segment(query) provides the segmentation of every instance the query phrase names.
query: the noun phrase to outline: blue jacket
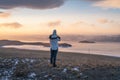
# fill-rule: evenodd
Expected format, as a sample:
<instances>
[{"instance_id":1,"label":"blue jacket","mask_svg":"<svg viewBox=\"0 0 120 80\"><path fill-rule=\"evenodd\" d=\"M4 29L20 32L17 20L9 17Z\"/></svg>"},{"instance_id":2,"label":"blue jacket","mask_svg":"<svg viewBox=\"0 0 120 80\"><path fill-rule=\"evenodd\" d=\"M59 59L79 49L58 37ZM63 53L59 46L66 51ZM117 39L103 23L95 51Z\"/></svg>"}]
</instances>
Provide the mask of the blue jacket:
<instances>
[{"instance_id":1,"label":"blue jacket","mask_svg":"<svg viewBox=\"0 0 120 80\"><path fill-rule=\"evenodd\" d=\"M59 46L58 43L59 40L60 42L60 37L56 35L57 36L53 35L51 35L49 36L50 42L50 46L52 50L57 50Z\"/></svg>"}]
</instances>

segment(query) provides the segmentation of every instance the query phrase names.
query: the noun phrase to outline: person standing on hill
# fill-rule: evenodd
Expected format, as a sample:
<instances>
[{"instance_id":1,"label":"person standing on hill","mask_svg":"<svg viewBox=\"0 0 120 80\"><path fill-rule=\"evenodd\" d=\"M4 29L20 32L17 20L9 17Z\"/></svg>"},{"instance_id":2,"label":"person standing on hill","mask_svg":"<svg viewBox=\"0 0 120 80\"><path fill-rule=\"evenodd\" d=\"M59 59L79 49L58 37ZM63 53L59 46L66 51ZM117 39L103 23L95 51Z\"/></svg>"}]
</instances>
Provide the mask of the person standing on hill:
<instances>
[{"instance_id":1,"label":"person standing on hill","mask_svg":"<svg viewBox=\"0 0 120 80\"><path fill-rule=\"evenodd\" d=\"M57 35L57 31L55 30L53 30L53 33L49 36L50 42L50 55L51 53L50 58L50 63L53 64L53 68L54 67L58 66L56 64L56 59L58 51L58 46L59 48L58 41L60 41L61 40L59 36Z\"/></svg>"}]
</instances>

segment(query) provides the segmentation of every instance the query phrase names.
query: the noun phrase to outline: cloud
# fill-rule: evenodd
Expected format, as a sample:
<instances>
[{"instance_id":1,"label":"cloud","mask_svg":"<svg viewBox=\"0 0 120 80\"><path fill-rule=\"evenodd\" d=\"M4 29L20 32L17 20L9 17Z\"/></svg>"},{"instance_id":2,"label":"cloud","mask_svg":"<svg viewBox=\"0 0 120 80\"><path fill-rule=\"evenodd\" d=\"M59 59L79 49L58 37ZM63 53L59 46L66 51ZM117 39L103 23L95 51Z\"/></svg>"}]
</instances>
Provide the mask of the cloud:
<instances>
[{"instance_id":1,"label":"cloud","mask_svg":"<svg viewBox=\"0 0 120 80\"><path fill-rule=\"evenodd\" d=\"M97 19L97 22L102 24L106 24L107 23L111 25L112 24L116 24L120 23L116 21L103 18L99 19Z\"/></svg>"},{"instance_id":2,"label":"cloud","mask_svg":"<svg viewBox=\"0 0 120 80\"><path fill-rule=\"evenodd\" d=\"M106 19L98 19L97 21L102 24L108 23L110 21Z\"/></svg>"},{"instance_id":3,"label":"cloud","mask_svg":"<svg viewBox=\"0 0 120 80\"><path fill-rule=\"evenodd\" d=\"M98 29L97 30L98 26L92 23L89 23L85 21L78 21L69 25L69 32L73 33L84 34L92 34L96 33L96 32ZM67 30L66 29L66 31L67 31Z\"/></svg>"},{"instance_id":4,"label":"cloud","mask_svg":"<svg viewBox=\"0 0 120 80\"><path fill-rule=\"evenodd\" d=\"M120 0L102 0L98 1L98 0L93 0L98 2L96 2L92 5L95 6L96 6L104 8L120 8Z\"/></svg>"},{"instance_id":5,"label":"cloud","mask_svg":"<svg viewBox=\"0 0 120 80\"><path fill-rule=\"evenodd\" d=\"M35 9L50 9L59 7L63 5L65 1L66 0L0 0L0 8L5 9L10 9L20 7L30 8Z\"/></svg>"},{"instance_id":6,"label":"cloud","mask_svg":"<svg viewBox=\"0 0 120 80\"><path fill-rule=\"evenodd\" d=\"M2 23L1 22L0 27L4 27L15 28L19 28L23 25L17 22L12 22L14 23Z\"/></svg>"},{"instance_id":7,"label":"cloud","mask_svg":"<svg viewBox=\"0 0 120 80\"><path fill-rule=\"evenodd\" d=\"M10 13L6 12L0 12L0 18L6 18L10 16Z\"/></svg>"},{"instance_id":8,"label":"cloud","mask_svg":"<svg viewBox=\"0 0 120 80\"><path fill-rule=\"evenodd\" d=\"M60 26L61 25L61 21L57 20L59 21L50 22L49 21L48 26L53 26L51 27Z\"/></svg>"},{"instance_id":9,"label":"cloud","mask_svg":"<svg viewBox=\"0 0 120 80\"><path fill-rule=\"evenodd\" d=\"M91 1L89 2L94 1L92 2L100 1L104 1L102 0L84 0L87 1Z\"/></svg>"},{"instance_id":10,"label":"cloud","mask_svg":"<svg viewBox=\"0 0 120 80\"><path fill-rule=\"evenodd\" d=\"M75 23L71 26L75 25L73 26L78 26L81 27L79 26L84 27L89 26L90 27L94 27L96 25L92 24L82 21L80 21Z\"/></svg>"}]
</instances>

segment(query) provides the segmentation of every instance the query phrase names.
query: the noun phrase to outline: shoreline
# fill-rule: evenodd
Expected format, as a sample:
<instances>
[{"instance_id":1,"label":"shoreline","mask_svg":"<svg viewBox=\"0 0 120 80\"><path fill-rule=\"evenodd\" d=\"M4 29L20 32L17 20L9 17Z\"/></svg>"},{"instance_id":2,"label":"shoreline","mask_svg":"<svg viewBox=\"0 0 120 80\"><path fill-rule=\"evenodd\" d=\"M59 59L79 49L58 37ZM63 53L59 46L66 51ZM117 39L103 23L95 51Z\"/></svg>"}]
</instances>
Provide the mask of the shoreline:
<instances>
[{"instance_id":1,"label":"shoreline","mask_svg":"<svg viewBox=\"0 0 120 80\"><path fill-rule=\"evenodd\" d=\"M110 54L112 55L108 54L105 54L101 53L103 54L92 52L94 53L89 52L91 53L87 52L89 53L85 52L80 51L82 52L76 51L68 51L70 50L66 51L60 50L59 52L65 53L69 53L80 54L85 54L90 55L88 54L93 55L104 56L113 57L120 58L119 54L118 56L116 55ZM5 47L5 48L4 47L0 47L2 49L14 49L22 50L26 50L30 51L28 50L33 51L43 51L48 52L50 51L45 49L45 50L40 49L42 50L35 49L37 50L33 49L28 49L16 48L9 48Z\"/></svg>"},{"instance_id":2,"label":"shoreline","mask_svg":"<svg viewBox=\"0 0 120 80\"><path fill-rule=\"evenodd\" d=\"M49 58L50 52L45 50L33 50L23 49L9 48L0 48L0 57L6 57L4 56L9 57L35 57L42 58L42 56ZM73 56L74 55L79 57L80 56L85 56L83 57L87 56L88 57L89 56L98 57L111 58L116 59L120 59L120 57L112 56L105 55L95 54L84 53L76 52L69 52L59 51L58 54L58 56L61 56L59 57L69 55L69 56ZM19 55L16 55L17 54ZM27 56L28 55L30 56ZM38 55L40 56L37 56Z\"/></svg>"}]
</instances>

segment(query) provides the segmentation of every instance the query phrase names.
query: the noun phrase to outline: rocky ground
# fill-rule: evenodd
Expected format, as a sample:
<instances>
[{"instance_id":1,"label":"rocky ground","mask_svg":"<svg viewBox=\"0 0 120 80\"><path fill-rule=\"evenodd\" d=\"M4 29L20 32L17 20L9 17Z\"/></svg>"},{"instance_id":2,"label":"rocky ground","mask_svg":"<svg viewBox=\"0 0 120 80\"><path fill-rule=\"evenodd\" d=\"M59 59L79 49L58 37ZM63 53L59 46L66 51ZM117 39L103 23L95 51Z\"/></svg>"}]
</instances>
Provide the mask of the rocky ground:
<instances>
[{"instance_id":1,"label":"rocky ground","mask_svg":"<svg viewBox=\"0 0 120 80\"><path fill-rule=\"evenodd\" d=\"M8 48L0 48L0 80L120 80L120 59L119 57L115 57L105 56L100 55L86 54L70 52L59 52L57 58L57 64L58 66L54 68L53 66L49 64L49 58L50 56L49 51L31 50L20 49Z\"/></svg>"},{"instance_id":2,"label":"rocky ground","mask_svg":"<svg viewBox=\"0 0 120 80\"><path fill-rule=\"evenodd\" d=\"M60 60L57 61L58 65L58 67L51 67L53 66L49 64L49 59L47 58L15 58L4 58L0 57L0 80L120 80L120 67L119 65L115 66L111 65L99 65L93 66L91 63L91 65L86 64L74 65L70 64L64 65L60 62Z\"/></svg>"}]
</instances>

